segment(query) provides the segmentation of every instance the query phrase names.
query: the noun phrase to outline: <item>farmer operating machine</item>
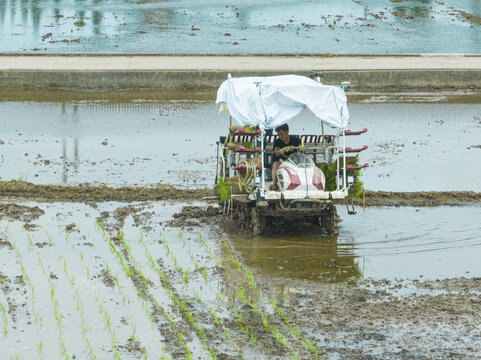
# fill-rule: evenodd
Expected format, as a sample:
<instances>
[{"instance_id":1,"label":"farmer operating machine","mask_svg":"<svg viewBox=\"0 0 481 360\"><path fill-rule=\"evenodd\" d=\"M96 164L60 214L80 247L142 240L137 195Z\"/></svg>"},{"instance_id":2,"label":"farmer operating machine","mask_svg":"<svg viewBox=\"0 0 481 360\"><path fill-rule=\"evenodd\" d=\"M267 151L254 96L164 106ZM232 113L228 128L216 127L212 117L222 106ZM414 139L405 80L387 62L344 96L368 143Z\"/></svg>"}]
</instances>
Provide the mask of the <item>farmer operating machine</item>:
<instances>
[{"instance_id":1,"label":"farmer operating machine","mask_svg":"<svg viewBox=\"0 0 481 360\"><path fill-rule=\"evenodd\" d=\"M358 166L357 156L351 154L366 150L367 146L357 149L346 147L346 136L363 134L367 129L355 132L346 129L349 115L344 87L349 83L343 83L343 87L324 85L307 77L291 75L282 76L233 78L229 75L218 90L216 104L220 105L220 111L228 110L230 114L229 135L221 136L217 144L217 165L216 189L226 212L231 212L241 225L255 235L260 234L268 222L295 219L310 222L322 226L327 233L335 233L337 226L336 204L346 202L349 214L356 213L348 201L350 188L356 188L358 170L369 165ZM316 134L300 135L300 145L290 157L281 163L277 172L277 188L272 186L272 165L273 143L277 136L273 133L273 129L292 120L305 108L311 111L320 121ZM334 130L334 134L325 134L325 125ZM232 118L237 122L238 126L232 126Z\"/></svg>"}]
</instances>

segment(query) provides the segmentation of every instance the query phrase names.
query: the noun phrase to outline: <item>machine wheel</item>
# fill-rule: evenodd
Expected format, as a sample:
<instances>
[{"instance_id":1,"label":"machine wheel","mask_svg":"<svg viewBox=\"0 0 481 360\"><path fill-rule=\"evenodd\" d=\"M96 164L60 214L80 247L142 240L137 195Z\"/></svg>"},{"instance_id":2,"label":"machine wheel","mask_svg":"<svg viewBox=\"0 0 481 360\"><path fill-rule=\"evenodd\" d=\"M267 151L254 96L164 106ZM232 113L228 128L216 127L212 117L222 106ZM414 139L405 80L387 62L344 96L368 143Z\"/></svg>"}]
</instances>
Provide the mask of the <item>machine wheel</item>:
<instances>
[{"instance_id":1,"label":"machine wheel","mask_svg":"<svg viewBox=\"0 0 481 360\"><path fill-rule=\"evenodd\" d=\"M258 235L261 234L262 231L261 222L259 211L256 207L252 207L251 210L251 219L252 227L251 225L253 237Z\"/></svg>"},{"instance_id":2,"label":"machine wheel","mask_svg":"<svg viewBox=\"0 0 481 360\"><path fill-rule=\"evenodd\" d=\"M246 232L255 236L260 235L265 227L266 222L266 218L260 214L258 208L247 205L241 205L236 208L233 215L234 219L240 228Z\"/></svg>"},{"instance_id":3,"label":"machine wheel","mask_svg":"<svg viewBox=\"0 0 481 360\"><path fill-rule=\"evenodd\" d=\"M323 229L330 235L337 235L338 233L338 223L339 219L338 217L337 210L334 205L330 205L322 212L321 217L321 224Z\"/></svg>"}]
</instances>

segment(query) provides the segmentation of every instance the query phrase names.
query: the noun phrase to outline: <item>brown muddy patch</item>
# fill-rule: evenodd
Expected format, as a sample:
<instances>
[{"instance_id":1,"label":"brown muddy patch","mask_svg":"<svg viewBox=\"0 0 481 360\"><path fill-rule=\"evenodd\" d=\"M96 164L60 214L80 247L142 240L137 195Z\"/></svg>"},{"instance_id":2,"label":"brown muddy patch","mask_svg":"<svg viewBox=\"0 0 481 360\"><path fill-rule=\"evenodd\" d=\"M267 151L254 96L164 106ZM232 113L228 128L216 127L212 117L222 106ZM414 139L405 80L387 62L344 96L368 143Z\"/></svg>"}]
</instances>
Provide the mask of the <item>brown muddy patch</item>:
<instances>
[{"instance_id":1,"label":"brown muddy patch","mask_svg":"<svg viewBox=\"0 0 481 360\"><path fill-rule=\"evenodd\" d=\"M442 358L471 359L480 350L479 335L475 325L480 323L479 298L480 278L455 278L455 279L420 282L389 281L385 280L378 281L366 280L356 285L337 284L333 285L324 284L312 285L298 283L298 291L292 291L297 287L291 281L291 291L277 296L283 299L286 311L294 309L290 314L301 329L310 329L306 331L325 340L322 352L345 359L393 358L398 359L429 358ZM269 291L269 285L263 284L264 291Z\"/></svg>"},{"instance_id":2,"label":"brown muddy patch","mask_svg":"<svg viewBox=\"0 0 481 360\"><path fill-rule=\"evenodd\" d=\"M365 191L365 202L366 206L418 206L422 207L441 206L459 206L471 204L481 204L481 193L469 191L433 191L411 192L396 192L374 191ZM363 199L361 194L361 198L352 200L358 205L363 205Z\"/></svg>"},{"instance_id":3,"label":"brown muddy patch","mask_svg":"<svg viewBox=\"0 0 481 360\"><path fill-rule=\"evenodd\" d=\"M38 229L38 225L30 223L25 223L24 226L25 230L30 231L34 231Z\"/></svg>"},{"instance_id":4,"label":"brown muddy patch","mask_svg":"<svg viewBox=\"0 0 481 360\"><path fill-rule=\"evenodd\" d=\"M210 205L206 207L196 206L184 206L180 212L173 215L173 220L166 223L167 226L172 227L183 229L201 225L206 224L213 224L221 220L222 216L220 212L221 211L219 207Z\"/></svg>"},{"instance_id":5,"label":"brown muddy patch","mask_svg":"<svg viewBox=\"0 0 481 360\"><path fill-rule=\"evenodd\" d=\"M35 247L36 246L40 248L42 248L46 246L50 246L50 244L46 242L39 242L35 243Z\"/></svg>"},{"instance_id":6,"label":"brown muddy patch","mask_svg":"<svg viewBox=\"0 0 481 360\"><path fill-rule=\"evenodd\" d=\"M145 231L149 231L153 228L150 225L150 221L155 212L142 211L149 205L147 204L139 204L137 205L130 205L122 206L117 208L112 212L105 211L101 212L97 220L100 223L104 226L106 230L113 232L120 232L124 225L127 217L132 216L135 226L140 228Z\"/></svg>"},{"instance_id":7,"label":"brown muddy patch","mask_svg":"<svg viewBox=\"0 0 481 360\"><path fill-rule=\"evenodd\" d=\"M145 348L143 348L138 340L131 337L127 340L127 341L125 345L119 345L117 346L119 349L124 350L128 353L137 358L141 358L142 356L145 352Z\"/></svg>"},{"instance_id":8,"label":"brown muddy patch","mask_svg":"<svg viewBox=\"0 0 481 360\"><path fill-rule=\"evenodd\" d=\"M456 12L456 17L461 21L469 23L475 25L481 25L481 17L478 16L471 13L460 10L454 10L455 14Z\"/></svg>"},{"instance_id":9,"label":"brown muddy patch","mask_svg":"<svg viewBox=\"0 0 481 360\"><path fill-rule=\"evenodd\" d=\"M104 285L108 287L113 288L115 287L115 280L111 273L105 269L103 269L100 274L99 277L104 284Z\"/></svg>"},{"instance_id":10,"label":"brown muddy patch","mask_svg":"<svg viewBox=\"0 0 481 360\"><path fill-rule=\"evenodd\" d=\"M73 224L70 224L66 226L65 225L65 229L67 232L71 232L75 231L79 232L79 230L76 224L75 223L71 223Z\"/></svg>"},{"instance_id":11,"label":"brown muddy patch","mask_svg":"<svg viewBox=\"0 0 481 360\"><path fill-rule=\"evenodd\" d=\"M213 195L211 189L180 189L170 186L159 186L154 188L144 187L128 187L114 188L101 185L101 186L82 185L76 186L46 185L41 185L33 184L28 182L11 180L13 181L0 181L0 192L3 197L11 198L12 197L19 198L38 199L56 201L71 201L90 202L113 201L125 201L129 202L134 201L160 200L171 199L197 199Z\"/></svg>"},{"instance_id":12,"label":"brown muddy patch","mask_svg":"<svg viewBox=\"0 0 481 360\"><path fill-rule=\"evenodd\" d=\"M13 248L11 244L8 240L5 234L1 233L0 234L0 249L5 248L12 250ZM1 278L1 273L0 275L0 280Z\"/></svg>"},{"instance_id":13,"label":"brown muddy patch","mask_svg":"<svg viewBox=\"0 0 481 360\"><path fill-rule=\"evenodd\" d=\"M45 213L44 210L40 209L38 206L32 207L11 203L9 204L0 204L0 218L6 218L12 221L22 221L29 222L38 218Z\"/></svg>"},{"instance_id":14,"label":"brown muddy patch","mask_svg":"<svg viewBox=\"0 0 481 360\"><path fill-rule=\"evenodd\" d=\"M70 201L89 202L118 201L123 202L169 200L200 200L204 198L209 201L215 200L212 189L180 189L168 186L154 188L144 187L131 187L115 188L104 186L92 186L88 185L68 186L35 185L27 182L14 181L4 182L0 181L0 191L5 198L39 199L53 201ZM365 195L366 206L458 206L481 203L481 193L470 191L434 191L400 192L372 191L366 190ZM127 216L132 215L136 226L148 226L149 220L154 214L153 212L140 212L146 205L129 205L116 209L113 215L103 211L98 219L101 222L112 216L116 223L116 229L122 226ZM192 226L195 222L189 223L193 219L213 218L219 215L219 209L213 206L205 208L186 207L178 214L174 215L175 222L171 222L168 226ZM0 208L0 215L12 220L29 221L34 220L44 213L41 208L12 204L2 204ZM353 200L356 204L362 205L362 198Z\"/></svg>"}]
</instances>

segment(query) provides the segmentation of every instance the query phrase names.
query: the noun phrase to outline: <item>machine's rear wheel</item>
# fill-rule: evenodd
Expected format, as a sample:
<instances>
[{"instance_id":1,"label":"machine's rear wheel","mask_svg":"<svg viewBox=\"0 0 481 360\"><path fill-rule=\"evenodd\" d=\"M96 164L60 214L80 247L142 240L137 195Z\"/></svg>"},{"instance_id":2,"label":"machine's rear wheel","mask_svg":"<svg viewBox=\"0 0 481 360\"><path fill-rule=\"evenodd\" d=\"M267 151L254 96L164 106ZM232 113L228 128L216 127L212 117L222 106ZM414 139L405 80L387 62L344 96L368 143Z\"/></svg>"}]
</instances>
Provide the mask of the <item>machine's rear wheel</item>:
<instances>
[{"instance_id":1,"label":"machine's rear wheel","mask_svg":"<svg viewBox=\"0 0 481 360\"><path fill-rule=\"evenodd\" d=\"M248 204L238 204L234 212L234 220L237 222L238 226L246 232L255 236L260 235L263 231L266 224L266 220L265 216L261 215L259 210L256 206L251 206Z\"/></svg>"},{"instance_id":2,"label":"machine's rear wheel","mask_svg":"<svg viewBox=\"0 0 481 360\"><path fill-rule=\"evenodd\" d=\"M339 218L338 216L336 207L333 205L329 205L321 214L321 225L324 230L330 235L337 235L338 233L338 224Z\"/></svg>"}]
</instances>

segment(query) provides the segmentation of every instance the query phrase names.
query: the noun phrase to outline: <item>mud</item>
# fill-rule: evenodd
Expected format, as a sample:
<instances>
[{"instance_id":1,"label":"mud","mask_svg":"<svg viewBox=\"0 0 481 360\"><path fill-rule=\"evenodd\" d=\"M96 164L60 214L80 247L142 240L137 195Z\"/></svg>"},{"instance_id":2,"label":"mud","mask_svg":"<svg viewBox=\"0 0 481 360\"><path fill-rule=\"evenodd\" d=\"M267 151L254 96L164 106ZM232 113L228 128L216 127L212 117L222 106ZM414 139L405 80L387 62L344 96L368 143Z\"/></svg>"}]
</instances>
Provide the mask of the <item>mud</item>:
<instances>
[{"instance_id":1,"label":"mud","mask_svg":"<svg viewBox=\"0 0 481 360\"><path fill-rule=\"evenodd\" d=\"M325 341L324 351L332 358L355 359L387 358L394 359L432 358L447 359L471 359L476 357L479 350L479 326L481 316L478 310L479 304L479 290L481 282L480 278L468 279L460 278L440 281L418 282L407 284L401 281L386 285L368 281L363 282L361 287L331 286L315 286L303 293L292 293L288 295L290 308L296 308L295 318L301 325L308 326ZM412 293L406 296L396 296L396 287L402 288L410 286ZM442 293L423 293L420 289L435 288Z\"/></svg>"},{"instance_id":2,"label":"mud","mask_svg":"<svg viewBox=\"0 0 481 360\"><path fill-rule=\"evenodd\" d=\"M137 204L135 205L129 205L118 207L111 214L107 211L103 211L97 219L97 221L105 227L111 234L116 235L120 232L124 225L126 217L132 216L133 222L135 226L145 231L149 231L153 228L150 225L149 219L155 214L154 212L142 211L149 205L145 204Z\"/></svg>"},{"instance_id":3,"label":"mud","mask_svg":"<svg viewBox=\"0 0 481 360\"><path fill-rule=\"evenodd\" d=\"M6 218L12 221L23 221L27 223L34 220L38 219L40 216L44 214L44 211L37 206L31 207L10 203L12 204L0 204L0 218Z\"/></svg>"},{"instance_id":4,"label":"mud","mask_svg":"<svg viewBox=\"0 0 481 360\"><path fill-rule=\"evenodd\" d=\"M459 10L454 10L454 11L457 15L458 18L462 21L468 22L468 23L476 25L481 25L481 17L480 17L476 15L465 11Z\"/></svg>"},{"instance_id":5,"label":"mud","mask_svg":"<svg viewBox=\"0 0 481 360\"><path fill-rule=\"evenodd\" d=\"M10 249L10 250L12 249L12 245L10 243L7 239L4 233L0 233L0 249L4 247ZM0 280L1 278L1 272L0 274Z\"/></svg>"},{"instance_id":6,"label":"mud","mask_svg":"<svg viewBox=\"0 0 481 360\"><path fill-rule=\"evenodd\" d=\"M205 207L193 206L184 206L180 212L173 214L173 219L165 223L165 225L171 227L182 229L191 228L194 226L198 226L202 224L218 224L224 221L221 215L221 208L209 205Z\"/></svg>"},{"instance_id":7,"label":"mud","mask_svg":"<svg viewBox=\"0 0 481 360\"><path fill-rule=\"evenodd\" d=\"M50 90L46 89L38 90L0 90L0 101L7 102L65 103L63 104L76 103L95 102L97 106L106 105L133 103L143 103L147 105L151 103L181 102L190 103L194 102L211 103L216 100L217 89L208 91L194 90L177 91L173 90L166 91L156 90L143 90L93 91L84 91ZM403 91L387 92L359 91L351 88L347 93L350 104L367 103L438 103L461 104L481 104L481 92L476 90L442 91L418 91L414 88Z\"/></svg>"},{"instance_id":8,"label":"mud","mask_svg":"<svg viewBox=\"0 0 481 360\"><path fill-rule=\"evenodd\" d=\"M165 186L153 188L143 187L124 187L116 188L104 186L81 185L77 186L43 185L32 184L28 182L11 180L13 181L0 181L0 192L4 198L9 198L13 197L18 198L57 201L94 202L117 201L125 201L129 202L134 201L159 200L172 199L172 200L193 199L198 199L204 197L211 196L214 192L209 189L184 189L180 190L170 186ZM16 207L11 208L12 213L10 214L4 205L2 208L7 215L12 217L16 216Z\"/></svg>"},{"instance_id":9,"label":"mud","mask_svg":"<svg viewBox=\"0 0 481 360\"><path fill-rule=\"evenodd\" d=\"M447 191L441 192L437 191L409 192L395 192L373 191L365 191L365 202L366 206L411 206L415 207L446 206L457 206L477 204L481 204L481 193L466 191ZM362 206L364 201L361 195L361 198L353 200L355 204Z\"/></svg>"},{"instance_id":10,"label":"mud","mask_svg":"<svg viewBox=\"0 0 481 360\"><path fill-rule=\"evenodd\" d=\"M0 190L3 198L32 199L60 202L66 201L91 203L96 202L118 201L125 202L170 200L196 200L204 198L215 202L212 189L183 189L167 186L161 188L133 187L126 187L116 188L104 186L92 186L88 185L72 186L57 186L39 185L26 182L14 181L2 181L0 185ZM364 196L365 206L461 206L481 203L481 193L470 191L434 191L400 192L372 191L366 190ZM13 220L31 221L36 219L43 213L39 207L30 208L15 204L7 205L0 205L0 211L3 216ZM215 217L219 211L216 207L210 206L205 209L191 208L186 208L180 213L175 215L174 222L169 222L169 226L184 226L189 224L182 224L190 219ZM144 208L137 205L118 208L113 216L117 223L115 227L120 228L128 215L135 214L134 220L138 227L147 222L153 214L148 212L139 213ZM355 204L363 205L363 198L353 199ZM111 216L105 212L98 220Z\"/></svg>"},{"instance_id":11,"label":"mud","mask_svg":"<svg viewBox=\"0 0 481 360\"><path fill-rule=\"evenodd\" d=\"M125 345L119 345L118 348L126 350L128 353L137 358L141 358L144 352L145 352L145 348L142 348L140 343L138 340L131 338L130 337Z\"/></svg>"},{"instance_id":12,"label":"mud","mask_svg":"<svg viewBox=\"0 0 481 360\"><path fill-rule=\"evenodd\" d=\"M111 273L109 272L105 269L103 269L100 274L99 277L105 285L106 286L112 288L116 287L115 286L115 280Z\"/></svg>"}]
</instances>

